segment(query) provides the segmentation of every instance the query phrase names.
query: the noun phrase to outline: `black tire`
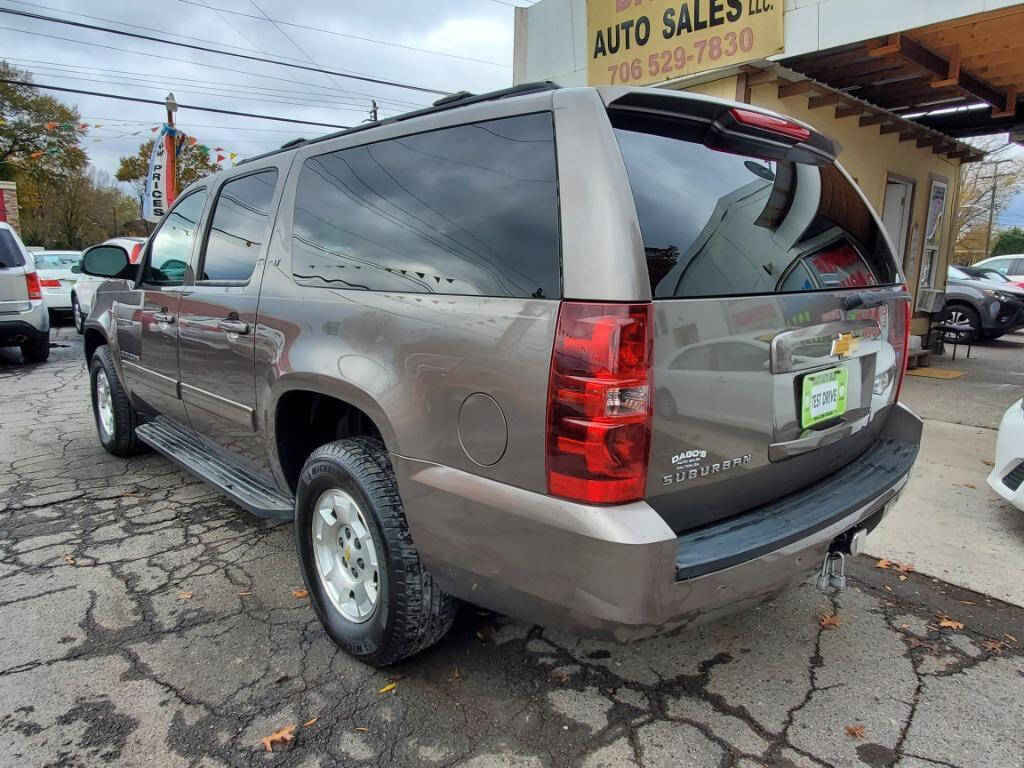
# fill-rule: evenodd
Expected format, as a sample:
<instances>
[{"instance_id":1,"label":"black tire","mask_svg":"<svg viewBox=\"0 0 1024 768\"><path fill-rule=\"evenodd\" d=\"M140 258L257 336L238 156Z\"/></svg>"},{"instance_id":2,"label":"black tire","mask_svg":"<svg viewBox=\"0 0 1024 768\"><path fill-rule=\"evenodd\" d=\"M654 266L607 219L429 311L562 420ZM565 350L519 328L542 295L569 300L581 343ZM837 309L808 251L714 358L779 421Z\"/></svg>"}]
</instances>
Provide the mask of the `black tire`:
<instances>
[{"instance_id":1,"label":"black tire","mask_svg":"<svg viewBox=\"0 0 1024 768\"><path fill-rule=\"evenodd\" d=\"M72 309L74 325L77 333L80 335L84 334L84 315L82 314L80 304L76 295L72 295Z\"/></svg>"},{"instance_id":2,"label":"black tire","mask_svg":"<svg viewBox=\"0 0 1024 768\"><path fill-rule=\"evenodd\" d=\"M104 345L97 348L93 354L90 364L90 391L95 421L99 438L104 449L115 456L126 457L139 453L142 449L136 438L137 413L118 376L109 347ZM109 433L102 424L97 399L97 380L101 372L106 378L110 392L113 415L113 434Z\"/></svg>"},{"instance_id":3,"label":"black tire","mask_svg":"<svg viewBox=\"0 0 1024 768\"><path fill-rule=\"evenodd\" d=\"M959 316L968 322L971 328L970 332L965 332L961 334L948 333L944 335L947 342L965 343L981 338L982 330L980 317L977 311L969 305L957 303L947 305L943 310L942 321L947 322L952 321Z\"/></svg>"},{"instance_id":4,"label":"black tire","mask_svg":"<svg viewBox=\"0 0 1024 768\"><path fill-rule=\"evenodd\" d=\"M450 628L459 602L442 591L423 567L409 531L391 464L381 442L373 438L360 437L344 439L321 446L306 461L298 481L295 527L296 544L304 580L316 613L332 640L348 653L373 666L389 665L420 652L440 640ZM359 505L376 550L383 554L383 564L378 569L380 582L377 600L369 617L360 623L345 617L331 601L318 574L313 542L314 505L324 492L332 489L343 490Z\"/></svg>"},{"instance_id":5,"label":"black tire","mask_svg":"<svg viewBox=\"0 0 1024 768\"><path fill-rule=\"evenodd\" d=\"M25 363L40 363L44 362L48 359L50 352L50 335L48 330L47 333L39 334L21 344L20 349L23 359Z\"/></svg>"}]
</instances>

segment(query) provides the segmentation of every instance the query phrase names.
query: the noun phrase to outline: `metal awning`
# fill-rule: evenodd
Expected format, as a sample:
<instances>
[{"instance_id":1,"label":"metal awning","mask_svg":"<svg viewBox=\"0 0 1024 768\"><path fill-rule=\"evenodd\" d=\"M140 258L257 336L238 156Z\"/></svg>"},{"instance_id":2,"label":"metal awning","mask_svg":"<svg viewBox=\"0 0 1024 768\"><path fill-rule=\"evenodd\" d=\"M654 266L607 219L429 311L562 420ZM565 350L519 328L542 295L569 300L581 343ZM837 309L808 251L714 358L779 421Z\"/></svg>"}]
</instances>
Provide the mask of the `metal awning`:
<instances>
[{"instance_id":1,"label":"metal awning","mask_svg":"<svg viewBox=\"0 0 1024 768\"><path fill-rule=\"evenodd\" d=\"M769 65L766 69L752 66L741 67L747 76L747 87L763 84L772 84L778 87L779 99L803 95L807 97L808 109L833 109L836 119L857 117L861 127L878 126L880 135L897 134L900 142L914 142L917 148L930 148L933 153L964 162L973 162L981 159L985 153L979 149L939 131L859 98L852 94L798 72L779 65Z\"/></svg>"}]
</instances>

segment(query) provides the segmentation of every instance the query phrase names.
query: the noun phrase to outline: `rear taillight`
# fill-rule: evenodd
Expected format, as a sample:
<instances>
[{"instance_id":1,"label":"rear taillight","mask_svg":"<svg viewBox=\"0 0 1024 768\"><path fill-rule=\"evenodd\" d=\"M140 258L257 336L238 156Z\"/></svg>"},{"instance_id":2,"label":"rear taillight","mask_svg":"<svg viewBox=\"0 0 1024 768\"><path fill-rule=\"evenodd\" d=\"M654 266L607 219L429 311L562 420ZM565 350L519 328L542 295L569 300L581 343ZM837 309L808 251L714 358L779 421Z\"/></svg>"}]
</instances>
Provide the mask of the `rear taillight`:
<instances>
[{"instance_id":1,"label":"rear taillight","mask_svg":"<svg viewBox=\"0 0 1024 768\"><path fill-rule=\"evenodd\" d=\"M893 346L898 367L896 374L897 378L894 389L893 403L898 401L907 368L909 355L911 316L911 300L902 300L900 311L903 320L902 329L894 328L895 324L890 324L890 342ZM908 291L907 286L901 286L901 291Z\"/></svg>"},{"instance_id":2,"label":"rear taillight","mask_svg":"<svg viewBox=\"0 0 1024 768\"><path fill-rule=\"evenodd\" d=\"M25 274L28 297L31 300L37 300L42 299L42 292L39 278L37 273L33 272L30 272Z\"/></svg>"},{"instance_id":3,"label":"rear taillight","mask_svg":"<svg viewBox=\"0 0 1024 768\"><path fill-rule=\"evenodd\" d=\"M595 504L625 503L644 497L651 435L653 334L651 304L608 304L565 302L561 303L554 344L549 384L546 453L548 492L554 495Z\"/></svg>"},{"instance_id":4,"label":"rear taillight","mask_svg":"<svg viewBox=\"0 0 1024 768\"><path fill-rule=\"evenodd\" d=\"M50 288L60 288L61 286L59 280L53 279L44 278L44 279L39 280L41 287Z\"/></svg>"},{"instance_id":5,"label":"rear taillight","mask_svg":"<svg viewBox=\"0 0 1024 768\"><path fill-rule=\"evenodd\" d=\"M729 111L733 118L739 123L747 126L764 130L801 141L808 141L811 135L809 129L796 123L774 116L748 110L735 108Z\"/></svg>"}]
</instances>

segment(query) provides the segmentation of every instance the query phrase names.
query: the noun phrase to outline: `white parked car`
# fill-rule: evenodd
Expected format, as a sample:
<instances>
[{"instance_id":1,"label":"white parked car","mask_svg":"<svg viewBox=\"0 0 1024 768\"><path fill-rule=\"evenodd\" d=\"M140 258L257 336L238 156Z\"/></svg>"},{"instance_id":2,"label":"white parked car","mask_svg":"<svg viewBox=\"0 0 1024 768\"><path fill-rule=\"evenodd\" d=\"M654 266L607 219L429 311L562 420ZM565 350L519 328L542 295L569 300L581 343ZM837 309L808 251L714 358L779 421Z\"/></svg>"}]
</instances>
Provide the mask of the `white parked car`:
<instances>
[{"instance_id":1,"label":"white parked car","mask_svg":"<svg viewBox=\"0 0 1024 768\"><path fill-rule=\"evenodd\" d=\"M52 312L68 312L72 311L71 295L78 273L74 268L78 266L81 258L81 251L67 251L45 250L32 253L39 276L42 292L48 308Z\"/></svg>"},{"instance_id":2,"label":"white parked car","mask_svg":"<svg viewBox=\"0 0 1024 768\"><path fill-rule=\"evenodd\" d=\"M91 309L96 289L100 284L104 282L104 278L95 277L76 272L77 279L70 293L70 304L74 318L75 328L79 334L84 333L84 322ZM133 237L107 239L103 244L116 245L122 247L128 252L131 264L136 264L140 258L146 239Z\"/></svg>"},{"instance_id":3,"label":"white parked car","mask_svg":"<svg viewBox=\"0 0 1024 768\"><path fill-rule=\"evenodd\" d=\"M1024 399L1015 402L1005 413L999 429L993 470L988 477L988 483L995 492L1019 509L1024 510Z\"/></svg>"}]
</instances>

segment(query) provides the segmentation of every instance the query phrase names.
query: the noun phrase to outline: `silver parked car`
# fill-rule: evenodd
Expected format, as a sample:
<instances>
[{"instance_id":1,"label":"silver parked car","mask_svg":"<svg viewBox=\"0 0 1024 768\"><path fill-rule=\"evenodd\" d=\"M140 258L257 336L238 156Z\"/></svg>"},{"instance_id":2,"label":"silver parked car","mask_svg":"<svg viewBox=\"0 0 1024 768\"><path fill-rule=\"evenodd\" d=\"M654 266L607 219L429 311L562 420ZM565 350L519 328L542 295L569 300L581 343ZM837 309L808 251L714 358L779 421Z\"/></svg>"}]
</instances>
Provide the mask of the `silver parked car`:
<instances>
[{"instance_id":1,"label":"silver parked car","mask_svg":"<svg viewBox=\"0 0 1024 768\"><path fill-rule=\"evenodd\" d=\"M5 222L0 222L0 346L19 346L25 362L36 363L45 361L49 355L49 340L50 322L47 308L32 256L24 246L17 233Z\"/></svg>"},{"instance_id":2,"label":"silver parked car","mask_svg":"<svg viewBox=\"0 0 1024 768\"><path fill-rule=\"evenodd\" d=\"M317 139L295 143L199 181L183 192L147 243L137 268L123 247L103 244L84 253L83 271L112 278L98 289L84 335L98 436L109 452L124 457L145 443L178 462L255 514L294 520L296 548L313 606L331 637L345 650L375 665L414 654L445 635L459 598L539 624L626 642L698 623L769 599L816 571L825 585L842 586L841 554L857 553L905 486L918 450L922 422L898 402L907 356L911 300L885 230L856 185L835 161L837 145L805 124L748 105L651 88L560 88L543 82L478 96L447 97L428 109Z\"/></svg>"}]
</instances>

